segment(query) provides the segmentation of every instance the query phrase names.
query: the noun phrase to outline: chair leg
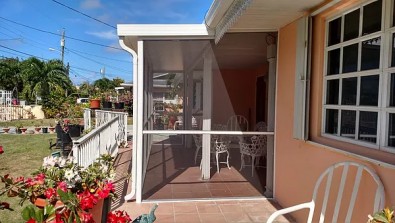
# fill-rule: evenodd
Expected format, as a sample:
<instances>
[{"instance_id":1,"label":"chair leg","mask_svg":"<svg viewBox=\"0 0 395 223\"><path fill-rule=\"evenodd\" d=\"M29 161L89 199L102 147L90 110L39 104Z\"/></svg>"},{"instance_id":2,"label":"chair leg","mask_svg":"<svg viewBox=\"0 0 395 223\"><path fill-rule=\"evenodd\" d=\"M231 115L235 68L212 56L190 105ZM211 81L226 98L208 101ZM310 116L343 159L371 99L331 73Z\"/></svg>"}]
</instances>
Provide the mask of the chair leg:
<instances>
[{"instance_id":1,"label":"chair leg","mask_svg":"<svg viewBox=\"0 0 395 223\"><path fill-rule=\"evenodd\" d=\"M198 154L200 150L200 147L197 147L195 153L195 164L196 166L197 158Z\"/></svg>"},{"instance_id":2,"label":"chair leg","mask_svg":"<svg viewBox=\"0 0 395 223\"><path fill-rule=\"evenodd\" d=\"M230 155L228 150L227 152L227 165L228 169L230 169L229 162L229 157Z\"/></svg>"},{"instance_id":3,"label":"chair leg","mask_svg":"<svg viewBox=\"0 0 395 223\"><path fill-rule=\"evenodd\" d=\"M244 156L245 155L241 154L241 166L239 171L241 171L244 167Z\"/></svg>"},{"instance_id":4,"label":"chair leg","mask_svg":"<svg viewBox=\"0 0 395 223\"><path fill-rule=\"evenodd\" d=\"M219 153L216 153L216 158L217 170L218 174L220 172L219 169Z\"/></svg>"},{"instance_id":5,"label":"chair leg","mask_svg":"<svg viewBox=\"0 0 395 223\"><path fill-rule=\"evenodd\" d=\"M254 177L254 173L255 167L254 169L255 165L255 156L252 156L251 167L252 165L252 177Z\"/></svg>"}]
</instances>

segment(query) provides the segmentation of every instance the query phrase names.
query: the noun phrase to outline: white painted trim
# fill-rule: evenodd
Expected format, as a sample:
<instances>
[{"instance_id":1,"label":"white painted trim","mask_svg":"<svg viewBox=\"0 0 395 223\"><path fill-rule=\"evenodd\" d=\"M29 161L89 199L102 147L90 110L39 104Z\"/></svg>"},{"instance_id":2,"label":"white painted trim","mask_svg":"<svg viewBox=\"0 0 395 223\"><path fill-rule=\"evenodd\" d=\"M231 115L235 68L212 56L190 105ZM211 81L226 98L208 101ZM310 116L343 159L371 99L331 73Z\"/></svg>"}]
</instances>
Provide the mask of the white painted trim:
<instances>
[{"instance_id":1,"label":"white painted trim","mask_svg":"<svg viewBox=\"0 0 395 223\"><path fill-rule=\"evenodd\" d=\"M143 41L138 41L138 56L139 54L138 60L137 85L138 87L137 92L137 130L134 136L137 138L137 143L136 147L137 153L137 162L136 166L137 166L136 170L137 174L136 179L136 202L140 204L142 200L143 178L143 149L143 136L142 132L143 128L143 118L144 112L143 114L144 103L143 99L144 91L144 58Z\"/></svg>"},{"instance_id":2,"label":"white painted trim","mask_svg":"<svg viewBox=\"0 0 395 223\"><path fill-rule=\"evenodd\" d=\"M214 36L214 32L210 30L203 24L117 24L117 32L118 36L123 36L152 37L163 37L170 36L175 37L182 36L186 37L197 36Z\"/></svg>"},{"instance_id":3,"label":"white painted trim","mask_svg":"<svg viewBox=\"0 0 395 223\"><path fill-rule=\"evenodd\" d=\"M362 161L368 162L374 165L386 168L393 170L395 170L395 165L393 164L388 163L375 159L370 158L353 153L345 151L344 150L329 146L311 141L306 141L306 143L314 146L317 147L341 154L346 156L349 157L361 160Z\"/></svg>"},{"instance_id":4,"label":"white painted trim","mask_svg":"<svg viewBox=\"0 0 395 223\"><path fill-rule=\"evenodd\" d=\"M125 200L129 200L133 199L136 194L136 190L137 162L137 137L133 137L132 142L132 165L131 182L132 180L131 187L131 192L124 197ZM127 46L126 45L123 38L120 38L119 41L120 46L132 55L133 63L133 83L137 83L137 59L138 57L136 52ZM133 130L132 134L134 135L137 131L137 107L137 103L133 103ZM133 96L137 95L137 87L133 87Z\"/></svg>"}]
</instances>

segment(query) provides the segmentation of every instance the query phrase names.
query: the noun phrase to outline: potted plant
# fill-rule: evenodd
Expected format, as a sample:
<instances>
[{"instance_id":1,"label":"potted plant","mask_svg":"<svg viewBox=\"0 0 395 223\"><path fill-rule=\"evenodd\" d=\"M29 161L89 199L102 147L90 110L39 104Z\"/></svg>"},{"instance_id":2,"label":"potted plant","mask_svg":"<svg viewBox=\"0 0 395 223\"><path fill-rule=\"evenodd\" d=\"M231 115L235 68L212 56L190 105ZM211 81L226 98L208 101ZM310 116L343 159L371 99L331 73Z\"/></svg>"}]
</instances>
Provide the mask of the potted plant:
<instances>
[{"instance_id":1,"label":"potted plant","mask_svg":"<svg viewBox=\"0 0 395 223\"><path fill-rule=\"evenodd\" d=\"M90 105L88 106L92 109L99 109L100 107L100 99L99 95L95 94L91 96L89 100Z\"/></svg>"},{"instance_id":2,"label":"potted plant","mask_svg":"<svg viewBox=\"0 0 395 223\"><path fill-rule=\"evenodd\" d=\"M42 124L44 124L44 120L41 119L40 121L42 134L43 133L48 133L48 127L46 127Z\"/></svg>"},{"instance_id":3,"label":"potted plant","mask_svg":"<svg viewBox=\"0 0 395 223\"><path fill-rule=\"evenodd\" d=\"M36 134L39 134L41 129L40 125L37 123L33 125L36 127L34 129Z\"/></svg>"},{"instance_id":4,"label":"potted plant","mask_svg":"<svg viewBox=\"0 0 395 223\"><path fill-rule=\"evenodd\" d=\"M4 132L4 134L8 134L8 133L10 129L8 126L3 126L3 128L2 128Z\"/></svg>"},{"instance_id":5,"label":"potted plant","mask_svg":"<svg viewBox=\"0 0 395 223\"><path fill-rule=\"evenodd\" d=\"M27 206L23 211L23 216L27 221L31 219L35 220L37 207L47 208L49 213L56 214L51 216L48 214L43 216L39 213L38 219L45 217L48 220L58 218L66 222L103 222L101 218L103 214L91 214L96 209L103 210L104 200L115 196L115 188L113 182L115 175L114 164L114 158L109 155L103 154L91 165L86 168L82 168L73 162L72 158L56 157L49 156L44 159L43 166L29 178L20 177L16 178L6 175L0 177L4 187L0 188L0 195L6 194L9 197L19 197L21 205L28 200L32 205Z\"/></svg>"},{"instance_id":6,"label":"potted plant","mask_svg":"<svg viewBox=\"0 0 395 223\"><path fill-rule=\"evenodd\" d=\"M27 128L24 127L22 123L18 123L14 126L16 126L16 133L21 134L27 134L25 133L27 129Z\"/></svg>"},{"instance_id":7,"label":"potted plant","mask_svg":"<svg viewBox=\"0 0 395 223\"><path fill-rule=\"evenodd\" d=\"M50 133L54 133L55 127L54 128L54 123L50 122L49 125L48 130L49 128Z\"/></svg>"},{"instance_id":8,"label":"potted plant","mask_svg":"<svg viewBox=\"0 0 395 223\"><path fill-rule=\"evenodd\" d=\"M112 97L110 93L105 93L102 98L102 108L104 109L108 109L108 110L112 109Z\"/></svg>"}]
</instances>

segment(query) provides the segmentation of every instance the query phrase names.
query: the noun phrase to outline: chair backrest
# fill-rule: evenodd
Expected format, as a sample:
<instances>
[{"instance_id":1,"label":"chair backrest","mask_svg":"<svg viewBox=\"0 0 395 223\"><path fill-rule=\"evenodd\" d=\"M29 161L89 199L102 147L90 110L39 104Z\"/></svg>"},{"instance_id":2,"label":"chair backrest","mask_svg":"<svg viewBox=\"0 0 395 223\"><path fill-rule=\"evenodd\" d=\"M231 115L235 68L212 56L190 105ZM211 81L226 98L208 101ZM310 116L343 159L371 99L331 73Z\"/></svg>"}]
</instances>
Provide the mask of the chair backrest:
<instances>
[{"instance_id":1,"label":"chair backrest","mask_svg":"<svg viewBox=\"0 0 395 223\"><path fill-rule=\"evenodd\" d=\"M348 205L347 214L344 222L351 222L354 207L358 196L358 192L361 182L362 176L370 176L373 181L377 186L374 195L374 202L369 202L373 204L373 209L371 213L373 213L383 208L385 200L384 193L384 188L380 179L373 169L361 164L353 162L341 162L331 166L322 173L318 179L315 186L312 199L312 206L309 213L308 222L312 222L315 207L317 206L317 199L318 193L321 183L325 182L325 189L322 200L319 222L326 222L325 217L329 200L331 188L337 188L337 193L335 203L333 211L332 222L339 222L339 212L343 201L343 205ZM352 184L353 183L352 188L353 187L351 196L345 196L343 193L345 189L346 181ZM341 171L341 175L340 181L334 180L333 181L335 170ZM341 208L345 211L344 207ZM349 173L353 173L353 176ZM346 198L349 201L345 201ZM356 214L360 214L357 211ZM334 186L335 184L339 185ZM362 195L366 196L367 194Z\"/></svg>"},{"instance_id":2,"label":"chair backrest","mask_svg":"<svg viewBox=\"0 0 395 223\"><path fill-rule=\"evenodd\" d=\"M247 131L249 128L248 124L248 120L243 116L239 115L234 115L229 118L227 122L227 130L232 131Z\"/></svg>"},{"instance_id":3,"label":"chair backrest","mask_svg":"<svg viewBox=\"0 0 395 223\"><path fill-rule=\"evenodd\" d=\"M266 123L261 121L261 122L256 123L254 130L257 131L258 131L262 132L267 131L267 127Z\"/></svg>"},{"instance_id":4,"label":"chair backrest","mask_svg":"<svg viewBox=\"0 0 395 223\"><path fill-rule=\"evenodd\" d=\"M252 136L251 139L251 143L242 142L238 143L240 144L240 153L248 155L258 156L262 156L266 155L267 143L267 137L263 135L259 135L261 136Z\"/></svg>"}]
</instances>

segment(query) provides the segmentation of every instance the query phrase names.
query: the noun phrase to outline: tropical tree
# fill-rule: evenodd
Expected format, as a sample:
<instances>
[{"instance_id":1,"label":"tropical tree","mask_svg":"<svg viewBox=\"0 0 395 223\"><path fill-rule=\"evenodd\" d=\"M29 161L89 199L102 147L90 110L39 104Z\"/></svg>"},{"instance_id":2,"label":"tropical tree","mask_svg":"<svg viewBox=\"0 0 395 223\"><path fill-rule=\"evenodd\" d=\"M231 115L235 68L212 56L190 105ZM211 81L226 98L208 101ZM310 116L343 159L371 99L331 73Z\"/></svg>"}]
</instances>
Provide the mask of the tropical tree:
<instances>
[{"instance_id":1,"label":"tropical tree","mask_svg":"<svg viewBox=\"0 0 395 223\"><path fill-rule=\"evenodd\" d=\"M103 78L96 80L93 84L94 87L98 89L102 92L109 91L109 90L113 90L115 86L114 87L114 83L109 79L107 78Z\"/></svg>"},{"instance_id":2,"label":"tropical tree","mask_svg":"<svg viewBox=\"0 0 395 223\"><path fill-rule=\"evenodd\" d=\"M23 82L20 75L21 71L19 59L17 58L8 58L4 59L0 59L0 89L5 90L22 89L23 87Z\"/></svg>"},{"instance_id":3,"label":"tropical tree","mask_svg":"<svg viewBox=\"0 0 395 223\"><path fill-rule=\"evenodd\" d=\"M51 94L64 94L71 93L73 89L72 83L69 77L68 78L67 70L64 66L60 60L50 60L46 62L33 57L31 57L21 63L22 71L22 77L24 84L23 90L23 94L27 100L32 101L38 94L42 99L44 105Z\"/></svg>"}]
</instances>

